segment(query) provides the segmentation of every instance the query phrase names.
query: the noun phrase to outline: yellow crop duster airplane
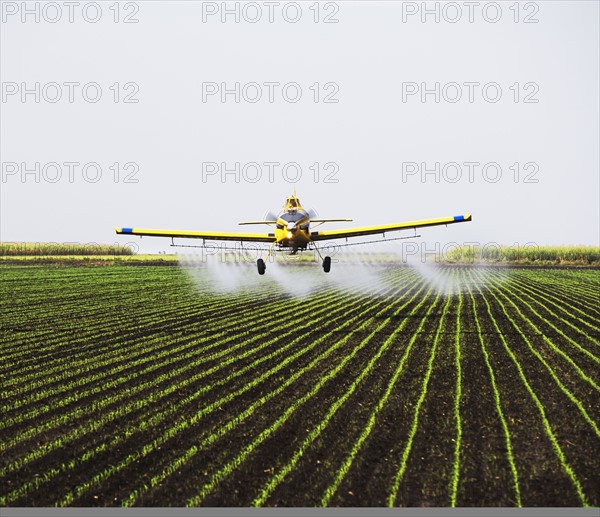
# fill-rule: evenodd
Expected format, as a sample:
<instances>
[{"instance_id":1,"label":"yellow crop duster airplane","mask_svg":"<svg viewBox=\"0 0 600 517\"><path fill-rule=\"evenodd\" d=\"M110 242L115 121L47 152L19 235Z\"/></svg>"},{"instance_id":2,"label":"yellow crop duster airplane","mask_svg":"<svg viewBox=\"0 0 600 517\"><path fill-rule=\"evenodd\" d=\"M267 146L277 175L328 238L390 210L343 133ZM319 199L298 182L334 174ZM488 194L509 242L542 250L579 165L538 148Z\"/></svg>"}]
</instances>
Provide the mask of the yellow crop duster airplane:
<instances>
[{"instance_id":1,"label":"yellow crop duster airplane","mask_svg":"<svg viewBox=\"0 0 600 517\"><path fill-rule=\"evenodd\" d=\"M323 258L315 243L320 241L379 234L383 235L387 232L425 227L451 224L471 221L471 214L442 218L406 222L393 224L326 231L311 231L310 226L313 223L352 221L351 219L319 219L313 210L307 210L303 208L295 193L286 200L281 212L277 215L269 212L263 221L240 222L239 225L262 224L271 225L275 230L270 233L233 233L143 229L139 228L116 228L116 234L181 238L196 238L207 240L271 243L266 259L270 256L274 249L278 251L289 251L293 254L310 246L316 250L323 261L322 265L325 272L329 272L331 267L331 258L327 256ZM263 275L266 269L265 260L258 258L257 265L259 274Z\"/></svg>"}]
</instances>

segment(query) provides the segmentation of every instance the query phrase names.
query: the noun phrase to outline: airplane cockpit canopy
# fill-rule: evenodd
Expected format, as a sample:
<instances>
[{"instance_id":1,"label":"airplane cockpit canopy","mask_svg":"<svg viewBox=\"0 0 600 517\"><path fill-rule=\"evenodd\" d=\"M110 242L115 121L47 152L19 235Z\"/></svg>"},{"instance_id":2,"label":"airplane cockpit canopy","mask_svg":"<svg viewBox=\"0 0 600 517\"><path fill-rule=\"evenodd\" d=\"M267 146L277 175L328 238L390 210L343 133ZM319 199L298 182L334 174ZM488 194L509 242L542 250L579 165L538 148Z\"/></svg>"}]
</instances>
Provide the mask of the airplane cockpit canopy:
<instances>
[{"instance_id":1,"label":"airplane cockpit canopy","mask_svg":"<svg viewBox=\"0 0 600 517\"><path fill-rule=\"evenodd\" d=\"M300 201L297 197L293 196L288 198L287 197L286 203L284 207L284 210L291 212L298 210L301 206Z\"/></svg>"}]
</instances>

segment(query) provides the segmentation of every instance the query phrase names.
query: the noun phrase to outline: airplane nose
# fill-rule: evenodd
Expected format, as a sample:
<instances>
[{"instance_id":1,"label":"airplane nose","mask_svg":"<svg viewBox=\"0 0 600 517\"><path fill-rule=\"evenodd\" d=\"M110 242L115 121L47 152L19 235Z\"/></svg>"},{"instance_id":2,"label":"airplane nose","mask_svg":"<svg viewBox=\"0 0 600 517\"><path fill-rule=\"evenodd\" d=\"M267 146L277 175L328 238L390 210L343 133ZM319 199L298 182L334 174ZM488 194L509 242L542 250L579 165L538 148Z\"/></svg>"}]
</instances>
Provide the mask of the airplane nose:
<instances>
[{"instance_id":1,"label":"airplane nose","mask_svg":"<svg viewBox=\"0 0 600 517\"><path fill-rule=\"evenodd\" d=\"M292 231L296 230L296 224L292 222L291 222L287 224L287 227L288 231Z\"/></svg>"}]
</instances>

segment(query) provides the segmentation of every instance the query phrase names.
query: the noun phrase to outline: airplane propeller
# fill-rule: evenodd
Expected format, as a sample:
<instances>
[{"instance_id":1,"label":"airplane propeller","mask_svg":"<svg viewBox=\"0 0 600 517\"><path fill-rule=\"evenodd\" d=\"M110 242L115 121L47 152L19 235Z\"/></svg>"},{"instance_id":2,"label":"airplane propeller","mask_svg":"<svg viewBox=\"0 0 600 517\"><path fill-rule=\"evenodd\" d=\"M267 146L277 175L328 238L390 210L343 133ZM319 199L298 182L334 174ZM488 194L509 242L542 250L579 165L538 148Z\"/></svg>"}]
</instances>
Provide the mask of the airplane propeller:
<instances>
[{"instance_id":1,"label":"airplane propeller","mask_svg":"<svg viewBox=\"0 0 600 517\"><path fill-rule=\"evenodd\" d=\"M272 222L276 222L278 218L276 213L273 213L275 212L269 210L265 213L264 218L263 220L266 221Z\"/></svg>"}]
</instances>

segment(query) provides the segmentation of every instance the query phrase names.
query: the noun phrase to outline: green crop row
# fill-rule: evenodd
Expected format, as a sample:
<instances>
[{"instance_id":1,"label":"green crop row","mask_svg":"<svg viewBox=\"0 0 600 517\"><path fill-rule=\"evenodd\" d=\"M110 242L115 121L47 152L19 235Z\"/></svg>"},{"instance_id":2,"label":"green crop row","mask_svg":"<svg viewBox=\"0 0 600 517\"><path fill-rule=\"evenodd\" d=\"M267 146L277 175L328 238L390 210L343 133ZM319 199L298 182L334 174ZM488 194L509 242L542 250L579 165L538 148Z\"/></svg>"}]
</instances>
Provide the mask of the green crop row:
<instances>
[{"instance_id":1,"label":"green crop row","mask_svg":"<svg viewBox=\"0 0 600 517\"><path fill-rule=\"evenodd\" d=\"M315 311L315 320L313 321L307 320L306 326L313 324L321 318L332 315L332 310L327 298L319 300L322 307L320 311ZM235 356L234 353L236 348L241 348L245 345L242 342L241 344L228 351L232 354L231 360L222 362L219 363L217 369L226 368L230 362L243 359L243 356L248 354L243 354L240 356ZM51 444L49 444L40 450L36 451L30 456L30 461L36 458L42 457L42 455L46 453L50 450L52 450ZM350 305L344 304L338 307L337 309L334 305L333 315L337 312L341 312L345 311L351 307ZM163 394L166 396L175 389L184 389L186 382L174 385L168 391ZM99 425L104 425L103 421L107 418L101 418L100 421L94 419L92 427L95 429L90 429L90 431L97 429ZM147 420L148 415L143 419L144 424L152 423L156 424L158 423L155 419L151 418ZM268 341L260 344L259 348L263 348L267 346L271 343L278 340L272 338L269 343ZM57 441L55 447L64 446L67 442L63 439L59 440L61 441ZM146 401L146 399L141 399L143 400L137 402L135 407L139 409ZM276 355L283 353L288 346L287 346L275 351ZM191 363L188 368L192 371L197 368L197 364ZM111 420L114 419L115 415L114 411L108 415ZM152 401L153 406L155 404L156 398L152 397L150 401ZM210 369L209 371L204 371L201 377L208 373L211 373ZM52 477L47 474L42 479L48 479ZM78 437L84 436L80 432L76 432ZM176 414L170 409L168 413L172 414ZM123 411L118 412L121 417L123 416ZM247 369L243 368L245 369L239 371L239 373L243 373L243 371ZM126 435L129 436L132 432L127 432ZM253 336L252 340L255 340L256 336ZM190 381L196 381L193 377ZM119 409L127 409L127 407L123 408L120 407ZM265 332L265 337L269 333ZM36 482L36 487L40 483ZM255 351L250 350L251 354ZM364 299L362 304L365 304ZM23 463L18 464L23 466ZM195 376L197 380L198 376ZM214 386L210 386L211 389ZM214 372L215 368L212 369ZM69 415L72 416L77 416L75 415ZM142 402L142 405L139 403Z\"/></svg>"},{"instance_id":2,"label":"green crop row","mask_svg":"<svg viewBox=\"0 0 600 517\"><path fill-rule=\"evenodd\" d=\"M307 504L367 506L380 505L517 506L600 505L600 462L594 452L600 445L600 311L596 301L600 275L596 270L520 269L458 266L444 267L425 277L409 267L394 268L386 265L354 280L354 290L332 283L316 268L306 268L306 275L322 278L323 288L299 298L266 279L261 290L243 289L226 294L214 293L199 277L197 285L177 268L1 266L0 284L0 357L2 361L0 440L0 506L140 505L189 506L222 504L252 506L284 505L305 495ZM464 487L473 485L473 475L499 499L473 500ZM473 406L473 399L486 392L485 404ZM373 273L381 285L375 292Z\"/></svg>"},{"instance_id":3,"label":"green crop row","mask_svg":"<svg viewBox=\"0 0 600 517\"><path fill-rule=\"evenodd\" d=\"M588 506L589 504L582 488L580 481L575 474L564 453L562 448L559 443L546 414L546 410L537 393L534 391L519 359L509 344L504 334L500 328L497 319L487 298L483 295L483 300L488 316L494 327L506 352L512 361L518 373L519 378L525 387L536 407L545 432L564 471L571 481L580 501L583 506ZM503 316L507 318L510 322L514 324L512 319L502 306ZM497 302L498 298L492 293L492 296ZM480 289L479 294L483 294Z\"/></svg>"}]
</instances>

